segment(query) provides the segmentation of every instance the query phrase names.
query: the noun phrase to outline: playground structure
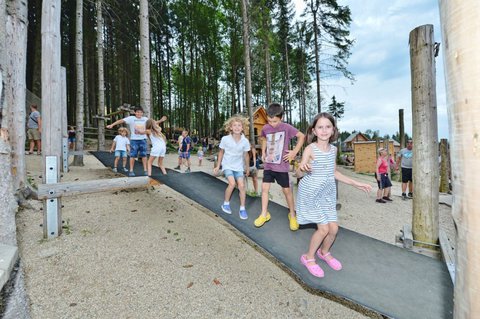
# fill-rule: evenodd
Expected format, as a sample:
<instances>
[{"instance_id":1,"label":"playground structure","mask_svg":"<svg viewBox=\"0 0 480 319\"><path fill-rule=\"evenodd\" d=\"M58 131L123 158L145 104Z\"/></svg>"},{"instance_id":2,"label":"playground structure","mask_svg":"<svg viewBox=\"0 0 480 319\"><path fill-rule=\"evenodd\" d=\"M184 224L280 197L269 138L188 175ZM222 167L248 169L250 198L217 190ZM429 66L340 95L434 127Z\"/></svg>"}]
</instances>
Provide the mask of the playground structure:
<instances>
[{"instance_id":1,"label":"playground structure","mask_svg":"<svg viewBox=\"0 0 480 319\"><path fill-rule=\"evenodd\" d=\"M480 206L478 198L474 198L476 190L480 189L478 171L473 164L478 164L478 133L476 123L478 119L478 110L470 106L478 104L476 81L479 69L471 66L479 66L477 52L469 45L471 36L480 37L478 23L473 15L478 11L480 4L474 2L448 1L440 0L443 33L443 43L447 43L445 62L447 73L448 103L451 110L452 123L457 124L452 127L452 167L456 174L453 179L455 195L453 214L458 226L457 269L459 274L455 279L455 315L462 319L479 312L478 297L479 273L477 259L480 242L478 238L478 210ZM439 237L438 218L434 212L439 198L434 196L438 189L437 150L431 143L436 142L436 104L434 90L434 74L413 71L416 64L412 58L412 88L420 87L425 90L413 90L414 135L416 139L414 150L421 158L414 170L414 179L417 184L414 201L413 235L422 241L437 242ZM44 169L44 182L48 194L53 187L47 184L60 184L61 141L63 129L59 123L66 124L65 117L53 108L59 105L65 106L58 83L62 83L59 65L60 60L56 44L58 39L59 30L47 30L42 41L45 45L45 54L42 50L42 88L44 105L50 106L43 108L44 128L44 149L43 153ZM53 193L50 197L45 197L44 213L47 217L44 224L46 237L55 237L61 235L61 196L67 196L69 189L65 187L65 191ZM434 67L434 58L433 30L422 28L410 42L414 54L426 52L427 59L423 61L423 66L429 68ZM419 225L419 220L427 221L427 227L414 227ZM423 76L426 83L414 83ZM81 185L78 192L86 186ZM434 172L426 177L426 173ZM44 20L49 21L48 15Z\"/></svg>"}]
</instances>

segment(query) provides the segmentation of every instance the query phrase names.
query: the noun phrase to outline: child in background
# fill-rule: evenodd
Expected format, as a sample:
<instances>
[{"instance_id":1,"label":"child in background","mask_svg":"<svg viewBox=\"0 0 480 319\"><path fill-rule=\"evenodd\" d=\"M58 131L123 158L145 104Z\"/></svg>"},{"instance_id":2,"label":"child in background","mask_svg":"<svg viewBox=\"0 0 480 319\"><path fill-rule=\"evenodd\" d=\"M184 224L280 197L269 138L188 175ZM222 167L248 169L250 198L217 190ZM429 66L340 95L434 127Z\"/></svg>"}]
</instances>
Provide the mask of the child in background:
<instances>
[{"instance_id":1,"label":"child in background","mask_svg":"<svg viewBox=\"0 0 480 319\"><path fill-rule=\"evenodd\" d=\"M290 185L289 174L289 162L294 159L304 143L304 134L300 132L294 127L287 123L282 122L283 114L283 107L279 104L274 103L269 106L267 110L267 118L268 124L265 124L261 132L262 140L262 160L264 164L264 174L262 186L262 208L260 216L254 222L255 227L260 227L270 220L271 216L268 210L269 192L271 184L276 181L281 187L286 199L289 210L288 216L290 229L295 232L299 227L296 218L293 195ZM297 136L297 144L293 150L289 150L290 141Z\"/></svg>"},{"instance_id":2,"label":"child in background","mask_svg":"<svg viewBox=\"0 0 480 319\"><path fill-rule=\"evenodd\" d=\"M126 168L127 158L127 154L130 150L130 142L127 136L129 133L127 128L123 127L118 129L118 135L114 139L109 153L115 152L115 158L114 163L113 172L117 172L117 166L120 158L122 158L124 172L128 172L128 169Z\"/></svg>"},{"instance_id":3,"label":"child in background","mask_svg":"<svg viewBox=\"0 0 480 319\"><path fill-rule=\"evenodd\" d=\"M199 166L202 166L202 163L204 155L203 147L201 147L203 146L199 147L197 154L199 163Z\"/></svg>"},{"instance_id":4,"label":"child in background","mask_svg":"<svg viewBox=\"0 0 480 319\"><path fill-rule=\"evenodd\" d=\"M246 197L246 192L244 178L244 169L245 167L247 177L249 174L249 164L248 152L250 149L250 144L243 134L248 128L248 120L240 116L233 116L225 122L224 126L225 132L230 133L222 138L219 146L220 150L218 156L217 166L214 169L214 174L217 175L221 165L225 176L228 181L228 185L225 191L224 202L221 206L224 213L232 214L229 201L236 184L239 190L240 204L239 215L241 219L247 219L248 215L245 207Z\"/></svg>"},{"instance_id":5,"label":"child in background","mask_svg":"<svg viewBox=\"0 0 480 319\"><path fill-rule=\"evenodd\" d=\"M75 150L76 135L75 128L74 130L73 126L68 126L68 146L69 150Z\"/></svg>"},{"instance_id":6,"label":"child in background","mask_svg":"<svg viewBox=\"0 0 480 319\"><path fill-rule=\"evenodd\" d=\"M163 164L163 160L165 156L166 152L166 138L162 132L161 126L157 125L163 121L156 121L152 119L148 119L146 123L146 132L149 137L151 141L152 145L149 158L147 164L147 175L150 176L152 175L152 165L156 158L158 158L158 166L161 170L164 175L168 174Z\"/></svg>"},{"instance_id":7,"label":"child in background","mask_svg":"<svg viewBox=\"0 0 480 319\"><path fill-rule=\"evenodd\" d=\"M392 185L389 176L389 169L390 165L389 160L387 157L387 152L385 148L378 148L378 154L379 156L377 160L375 176L377 181L378 187L376 203L386 203L386 201L393 201L389 196Z\"/></svg>"},{"instance_id":8,"label":"child in background","mask_svg":"<svg viewBox=\"0 0 480 319\"><path fill-rule=\"evenodd\" d=\"M315 261L315 256L324 261L334 270L342 270L342 264L330 254L330 249L335 240L338 229L336 206L336 189L335 180L351 185L366 192L371 190L371 185L360 183L345 176L336 170L336 160L337 148L330 143L337 140L338 132L334 119L329 113L319 113L307 130L307 139L309 144L304 150L301 162L297 171L297 177L303 177L299 183L297 197L297 219L300 224L317 224L317 229L312 236L307 253L301 256L300 261L314 277L324 277L324 272Z\"/></svg>"}]
</instances>

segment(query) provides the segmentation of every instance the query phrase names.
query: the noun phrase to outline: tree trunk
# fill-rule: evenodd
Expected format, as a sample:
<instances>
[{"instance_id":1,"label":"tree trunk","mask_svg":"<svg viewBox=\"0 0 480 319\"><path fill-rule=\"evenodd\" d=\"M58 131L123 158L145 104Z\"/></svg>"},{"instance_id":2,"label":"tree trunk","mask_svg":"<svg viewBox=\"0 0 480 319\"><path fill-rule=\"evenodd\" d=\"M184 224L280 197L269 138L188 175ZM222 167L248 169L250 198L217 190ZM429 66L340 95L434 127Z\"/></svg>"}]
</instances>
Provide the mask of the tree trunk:
<instances>
[{"instance_id":1,"label":"tree trunk","mask_svg":"<svg viewBox=\"0 0 480 319\"><path fill-rule=\"evenodd\" d=\"M480 21L477 16L480 11L480 2L476 0L439 0L442 32L442 43L444 43L444 60L447 94L447 105L449 110L452 177L454 197L452 211L458 232L457 237L456 257L457 261L454 294L454 318L472 318L480 314L480 263L480 197L480 140L479 133L480 114L479 110L480 100L478 81L480 77L480 57L478 53L478 45L480 38Z\"/></svg>"},{"instance_id":2,"label":"tree trunk","mask_svg":"<svg viewBox=\"0 0 480 319\"><path fill-rule=\"evenodd\" d=\"M84 146L84 111L85 105L84 100L85 96L84 81L83 49L83 0L76 0L76 39L75 43L76 61L76 73L77 77L76 86L77 84L76 93L76 137L75 150L83 152ZM74 155L74 159L72 165L77 166L84 166L83 155Z\"/></svg>"},{"instance_id":3,"label":"tree trunk","mask_svg":"<svg viewBox=\"0 0 480 319\"><path fill-rule=\"evenodd\" d=\"M143 109L146 117L151 117L151 92L150 69L150 56L149 33L149 23L148 0L140 0L140 14L139 18L140 22L140 55L141 59L140 68L140 102Z\"/></svg>"},{"instance_id":4,"label":"tree trunk","mask_svg":"<svg viewBox=\"0 0 480 319\"><path fill-rule=\"evenodd\" d=\"M440 186L439 190L441 193L445 193L449 192L449 168L448 143L447 139L441 139L440 142L440 156L441 160L440 167Z\"/></svg>"},{"instance_id":5,"label":"tree trunk","mask_svg":"<svg viewBox=\"0 0 480 319\"><path fill-rule=\"evenodd\" d=\"M9 1L7 4L7 10L6 25L5 29L6 33L5 45L6 59L6 74L8 74L5 79L5 102L8 107L8 112L4 112L4 117L2 120L8 130L10 137L10 143L12 160L11 162L14 186L14 189L17 190L25 186L26 178L25 156L26 124L26 110L25 106L26 92L26 59L27 37L28 9L27 3L23 1Z\"/></svg>"},{"instance_id":6,"label":"tree trunk","mask_svg":"<svg viewBox=\"0 0 480 319\"><path fill-rule=\"evenodd\" d=\"M425 25L412 30L409 38L411 62L411 71L413 134L414 139L413 152L414 156L413 175L414 190L412 231L415 240L437 245L438 239L439 172L438 157L437 111L436 98L433 29L433 25Z\"/></svg>"},{"instance_id":7,"label":"tree trunk","mask_svg":"<svg viewBox=\"0 0 480 319\"><path fill-rule=\"evenodd\" d=\"M250 53L249 30L249 23L247 5L246 0L242 0L241 7L242 11L243 23L243 31L244 53L245 75L246 97L246 106L248 111L250 124L249 127L250 143L255 145L254 126L253 119L252 96L251 72L250 59Z\"/></svg>"},{"instance_id":8,"label":"tree trunk","mask_svg":"<svg viewBox=\"0 0 480 319\"><path fill-rule=\"evenodd\" d=\"M98 102L97 113L98 117L97 121L98 125L98 150L102 151L105 150L105 124L103 118L105 111L105 95L104 72L104 64L103 41L103 25L102 4L102 0L97 0L96 4L97 20L97 37L98 79Z\"/></svg>"},{"instance_id":9,"label":"tree trunk","mask_svg":"<svg viewBox=\"0 0 480 319\"><path fill-rule=\"evenodd\" d=\"M315 61L316 88L317 92L317 110L319 114L321 111L321 105L320 82L320 72L319 49L319 41L317 16L319 5L319 0L311 0L311 9L313 16L314 39ZM314 2L315 1L315 5Z\"/></svg>"}]
</instances>

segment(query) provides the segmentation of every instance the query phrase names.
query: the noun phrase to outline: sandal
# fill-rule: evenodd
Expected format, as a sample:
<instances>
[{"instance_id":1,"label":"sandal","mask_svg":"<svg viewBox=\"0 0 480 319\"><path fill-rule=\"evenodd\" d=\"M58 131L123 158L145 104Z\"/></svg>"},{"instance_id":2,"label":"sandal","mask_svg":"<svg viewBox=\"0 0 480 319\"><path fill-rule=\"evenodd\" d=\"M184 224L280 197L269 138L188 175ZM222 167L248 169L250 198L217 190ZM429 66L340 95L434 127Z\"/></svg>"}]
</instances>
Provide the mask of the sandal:
<instances>
[{"instance_id":1,"label":"sandal","mask_svg":"<svg viewBox=\"0 0 480 319\"><path fill-rule=\"evenodd\" d=\"M313 262L315 262L315 259L307 259L306 255L302 255L300 259L301 262L308 270L313 276L322 278L323 276L324 278L324 272L318 264L309 265L308 263Z\"/></svg>"},{"instance_id":2,"label":"sandal","mask_svg":"<svg viewBox=\"0 0 480 319\"><path fill-rule=\"evenodd\" d=\"M321 250L319 248L317 251L317 255L320 259L324 261L334 270L338 271L342 269L342 264L336 259L332 256L330 252L329 252L324 255L321 254ZM330 256L331 258L326 259Z\"/></svg>"}]
</instances>

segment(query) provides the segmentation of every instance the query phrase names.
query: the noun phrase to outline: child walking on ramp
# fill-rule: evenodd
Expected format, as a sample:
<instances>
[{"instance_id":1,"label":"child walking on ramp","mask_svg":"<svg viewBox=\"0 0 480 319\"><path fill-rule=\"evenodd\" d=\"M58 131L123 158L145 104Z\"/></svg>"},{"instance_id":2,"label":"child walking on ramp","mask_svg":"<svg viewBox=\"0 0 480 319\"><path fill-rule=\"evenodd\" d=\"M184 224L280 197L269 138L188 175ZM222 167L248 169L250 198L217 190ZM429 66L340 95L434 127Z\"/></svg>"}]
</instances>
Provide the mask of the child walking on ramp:
<instances>
[{"instance_id":1,"label":"child walking on ramp","mask_svg":"<svg viewBox=\"0 0 480 319\"><path fill-rule=\"evenodd\" d=\"M336 170L336 158L337 148L330 143L337 140L338 132L334 118L329 113L319 113L307 130L307 140L309 144L305 149L296 176L303 176L299 183L296 203L297 219L299 224L317 224L317 229L312 236L307 253L303 254L300 259L301 262L313 276L324 277L324 272L315 260L315 256L324 261L333 269L338 271L342 269L342 264L330 254L330 249L334 242L338 231L338 226L336 208L336 189L335 180L351 185L368 193L372 189L371 185L358 182L345 176Z\"/></svg>"},{"instance_id":2,"label":"child walking on ramp","mask_svg":"<svg viewBox=\"0 0 480 319\"><path fill-rule=\"evenodd\" d=\"M221 164L223 172L228 181L228 185L225 191L224 203L221 207L223 211L228 214L232 213L229 201L236 184L239 190L240 204L239 215L241 219L247 219L248 215L245 207L246 197L246 193L244 177L244 168L248 178L249 172L249 157L248 152L250 149L250 144L243 134L248 128L248 120L240 116L233 116L225 122L224 126L225 132L230 133L222 138L219 146L220 150L218 156L217 166L214 169L214 174L217 175L220 169Z\"/></svg>"},{"instance_id":3,"label":"child walking on ramp","mask_svg":"<svg viewBox=\"0 0 480 319\"><path fill-rule=\"evenodd\" d=\"M150 152L150 156L147 163L147 175L150 176L152 175L152 165L156 158L158 158L158 166L161 170L164 175L168 174L167 173L163 164L163 160L165 156L166 152L166 138L162 132L161 128L158 124L164 121L163 117L160 121L156 121L152 119L148 119L146 123L146 132L150 139L152 144L152 147Z\"/></svg>"},{"instance_id":4,"label":"child walking on ramp","mask_svg":"<svg viewBox=\"0 0 480 319\"><path fill-rule=\"evenodd\" d=\"M121 157L123 164L123 169L126 173L128 171L126 167L127 159L127 154L130 150L130 142L128 136L129 132L127 128L123 127L118 129L118 135L114 139L110 151L110 153L114 152L115 157L113 171L118 172L117 165Z\"/></svg>"}]
</instances>

